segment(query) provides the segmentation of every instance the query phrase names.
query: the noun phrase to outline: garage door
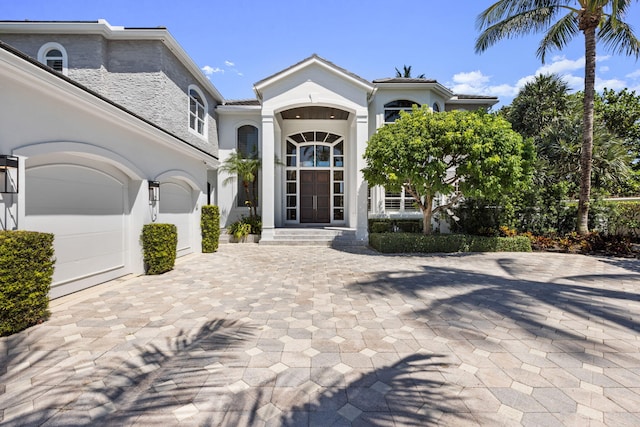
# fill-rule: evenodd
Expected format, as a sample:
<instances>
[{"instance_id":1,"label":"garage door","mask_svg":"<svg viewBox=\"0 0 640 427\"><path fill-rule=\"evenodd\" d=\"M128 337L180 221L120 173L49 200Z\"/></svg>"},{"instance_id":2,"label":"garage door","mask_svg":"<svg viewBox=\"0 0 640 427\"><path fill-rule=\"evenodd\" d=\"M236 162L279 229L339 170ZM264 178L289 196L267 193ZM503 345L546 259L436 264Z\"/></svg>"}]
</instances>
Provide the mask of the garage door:
<instances>
[{"instance_id":1,"label":"garage door","mask_svg":"<svg viewBox=\"0 0 640 427\"><path fill-rule=\"evenodd\" d=\"M56 261L51 294L52 298L73 292L125 274L125 209L126 179L118 179L97 169L76 165L47 165L27 169L25 189L25 229L53 233Z\"/></svg>"},{"instance_id":2,"label":"garage door","mask_svg":"<svg viewBox=\"0 0 640 427\"><path fill-rule=\"evenodd\" d=\"M178 255L183 255L193 252L192 245L192 222L194 206L192 195L191 188L185 185L172 182L164 182L161 184L158 222L175 224L177 228L178 238Z\"/></svg>"}]
</instances>

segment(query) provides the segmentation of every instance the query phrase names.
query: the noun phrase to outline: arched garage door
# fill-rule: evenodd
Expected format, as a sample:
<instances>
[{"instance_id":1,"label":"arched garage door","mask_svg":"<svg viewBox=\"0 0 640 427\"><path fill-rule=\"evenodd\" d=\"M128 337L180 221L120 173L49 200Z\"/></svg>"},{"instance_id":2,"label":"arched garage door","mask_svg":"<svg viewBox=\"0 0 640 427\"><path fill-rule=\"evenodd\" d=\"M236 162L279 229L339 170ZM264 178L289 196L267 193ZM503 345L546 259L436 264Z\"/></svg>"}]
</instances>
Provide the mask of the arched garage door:
<instances>
[{"instance_id":1,"label":"arched garage door","mask_svg":"<svg viewBox=\"0 0 640 427\"><path fill-rule=\"evenodd\" d=\"M158 222L175 224L177 228L178 238L177 251L179 256L193 252L192 243L192 226L194 206L194 202L191 188L185 184L170 181L161 183L160 192L159 211Z\"/></svg>"},{"instance_id":2,"label":"arched garage door","mask_svg":"<svg viewBox=\"0 0 640 427\"><path fill-rule=\"evenodd\" d=\"M125 269L126 259L125 221L127 185L127 180L124 176L116 177L93 168L71 164L55 164L32 167L26 170L25 197L25 229L53 233L55 237L54 244L56 261L51 294L53 298L95 285L127 273Z\"/></svg>"}]
</instances>

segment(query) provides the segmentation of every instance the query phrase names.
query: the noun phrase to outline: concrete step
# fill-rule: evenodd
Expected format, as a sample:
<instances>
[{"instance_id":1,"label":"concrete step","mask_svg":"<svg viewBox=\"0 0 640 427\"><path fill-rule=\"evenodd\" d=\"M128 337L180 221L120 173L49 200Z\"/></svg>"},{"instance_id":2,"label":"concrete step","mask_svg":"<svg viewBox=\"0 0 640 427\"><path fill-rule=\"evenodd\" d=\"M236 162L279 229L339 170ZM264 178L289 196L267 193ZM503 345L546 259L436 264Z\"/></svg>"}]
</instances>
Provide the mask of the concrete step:
<instances>
[{"instance_id":1,"label":"concrete step","mask_svg":"<svg viewBox=\"0 0 640 427\"><path fill-rule=\"evenodd\" d=\"M307 246L354 246L364 244L355 239L355 230L351 229L327 227L328 228L308 228L303 227L299 228L279 228L274 230L274 235L272 240L261 240L259 244L268 245L284 245Z\"/></svg>"}]
</instances>

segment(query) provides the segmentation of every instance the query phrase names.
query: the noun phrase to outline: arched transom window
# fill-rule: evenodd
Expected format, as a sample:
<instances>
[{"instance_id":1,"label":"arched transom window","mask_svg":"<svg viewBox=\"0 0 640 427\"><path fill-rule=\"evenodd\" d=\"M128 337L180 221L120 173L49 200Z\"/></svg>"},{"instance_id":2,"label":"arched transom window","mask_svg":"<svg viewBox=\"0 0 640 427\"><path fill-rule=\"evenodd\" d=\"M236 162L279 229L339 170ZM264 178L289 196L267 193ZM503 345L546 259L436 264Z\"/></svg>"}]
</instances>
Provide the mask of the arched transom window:
<instances>
[{"instance_id":1,"label":"arched transom window","mask_svg":"<svg viewBox=\"0 0 640 427\"><path fill-rule=\"evenodd\" d=\"M41 47L38 52L38 61L57 71L66 75L67 74L68 62L66 50L61 44L54 42L49 42L42 46Z\"/></svg>"},{"instance_id":2,"label":"arched transom window","mask_svg":"<svg viewBox=\"0 0 640 427\"><path fill-rule=\"evenodd\" d=\"M415 104L419 108L420 104L413 101L407 100L394 100L384 105L384 119L385 123L392 123L396 121L400 116L400 111L406 111L410 112Z\"/></svg>"}]
</instances>

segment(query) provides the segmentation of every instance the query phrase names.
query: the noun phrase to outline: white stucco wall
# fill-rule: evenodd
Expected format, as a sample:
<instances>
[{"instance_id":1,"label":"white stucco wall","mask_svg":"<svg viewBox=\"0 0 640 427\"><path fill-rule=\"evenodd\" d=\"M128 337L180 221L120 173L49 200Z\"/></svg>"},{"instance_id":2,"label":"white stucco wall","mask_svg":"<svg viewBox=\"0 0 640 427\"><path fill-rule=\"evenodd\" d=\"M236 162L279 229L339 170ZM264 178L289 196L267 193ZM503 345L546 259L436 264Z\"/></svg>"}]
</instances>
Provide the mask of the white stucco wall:
<instances>
[{"instance_id":1,"label":"white stucco wall","mask_svg":"<svg viewBox=\"0 0 640 427\"><path fill-rule=\"evenodd\" d=\"M122 266L115 269L116 261L105 267L97 255L92 262L88 257L75 266L71 261L62 270L63 277L54 276L51 296L57 296L125 274L143 272L142 254L139 239L143 224L151 222L153 212L149 205L146 180L156 180L181 186L190 197L190 205L180 211L181 217L162 215L157 219L179 222L179 228L188 227L189 236L181 241L182 254L200 250L199 208L206 198L207 173L215 159L58 77L0 48L0 153L18 155L21 160L20 192L15 203L8 208L15 213L18 230L33 225L33 231L56 232L71 236L76 223L80 235L91 229L90 223L101 219L118 222L113 215L121 215L123 234L113 230L109 238L122 239ZM104 176L104 184L116 176L121 183L123 202L121 214L100 211L101 191L116 191L115 187L102 188L99 180L92 184L91 177ZM25 205L31 192L37 194L37 176L45 179L51 191L58 193L47 202L42 194L37 199L48 203L38 212ZM62 239L54 243L59 259L74 259L75 255L92 248L77 247L90 241L79 236L75 244L65 246ZM68 189L75 183L64 179L75 168L80 171L77 180L86 179L82 187L75 190L89 196L74 201L75 194ZM67 213L60 211L66 206L76 206ZM104 197L118 198L116 194L105 193ZM37 169L53 171L38 175ZM101 244L99 240L91 243L97 246Z\"/></svg>"}]
</instances>

